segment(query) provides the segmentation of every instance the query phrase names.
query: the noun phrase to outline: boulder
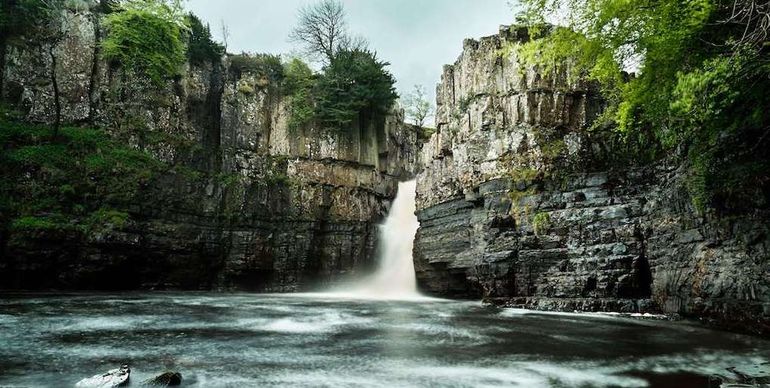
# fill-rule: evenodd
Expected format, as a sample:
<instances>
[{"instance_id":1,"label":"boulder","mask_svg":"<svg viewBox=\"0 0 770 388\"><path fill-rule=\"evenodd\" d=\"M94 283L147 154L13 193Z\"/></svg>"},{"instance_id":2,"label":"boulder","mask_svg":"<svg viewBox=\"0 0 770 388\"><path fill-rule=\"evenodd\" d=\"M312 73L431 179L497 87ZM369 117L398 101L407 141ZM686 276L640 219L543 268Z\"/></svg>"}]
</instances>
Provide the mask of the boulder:
<instances>
[{"instance_id":1,"label":"boulder","mask_svg":"<svg viewBox=\"0 0 770 388\"><path fill-rule=\"evenodd\" d=\"M102 374L80 380L76 385L77 388L100 388L124 386L128 384L131 371L128 365L124 365L119 368L108 371Z\"/></svg>"},{"instance_id":2,"label":"boulder","mask_svg":"<svg viewBox=\"0 0 770 388\"><path fill-rule=\"evenodd\" d=\"M181 385L182 380L182 376L180 372L167 371L155 377L144 382L144 386L166 387L171 386L177 386Z\"/></svg>"}]
</instances>

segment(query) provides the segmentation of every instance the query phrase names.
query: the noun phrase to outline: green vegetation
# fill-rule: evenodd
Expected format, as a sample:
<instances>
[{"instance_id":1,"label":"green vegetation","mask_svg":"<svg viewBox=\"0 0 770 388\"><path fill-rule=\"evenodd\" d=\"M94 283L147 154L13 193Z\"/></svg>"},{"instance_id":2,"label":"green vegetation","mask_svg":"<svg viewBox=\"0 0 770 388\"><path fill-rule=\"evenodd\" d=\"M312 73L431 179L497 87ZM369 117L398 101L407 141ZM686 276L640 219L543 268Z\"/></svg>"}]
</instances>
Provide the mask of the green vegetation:
<instances>
[{"instance_id":1,"label":"green vegetation","mask_svg":"<svg viewBox=\"0 0 770 388\"><path fill-rule=\"evenodd\" d=\"M594 126L594 132L610 128L624 139L622 151L647 156L656 154L655 149L669 152L679 150L687 158L691 176L688 184L695 206L700 209L736 210L766 205L770 186L770 164L768 158L770 127L770 100L766 95L770 82L770 42L767 38L770 27L765 23L768 7L750 2L726 2L715 0L669 0L650 2L603 0L524 0L526 11L519 17L530 26L533 36L541 36L550 29L548 36L517 47L518 54L527 62L554 74L564 71L570 79L583 78L600 83L608 108ZM547 27L545 21L557 14L566 27ZM625 71L635 71L635 76L628 76Z\"/></svg>"},{"instance_id":2,"label":"green vegetation","mask_svg":"<svg viewBox=\"0 0 770 388\"><path fill-rule=\"evenodd\" d=\"M395 82L394 77L384 68L390 64L377 59L375 54L367 50L339 51L319 78L316 85L316 116L321 123L331 127L344 128L358 118L361 125L369 119L378 114L386 114L398 97L393 86Z\"/></svg>"},{"instance_id":3,"label":"green vegetation","mask_svg":"<svg viewBox=\"0 0 770 388\"><path fill-rule=\"evenodd\" d=\"M423 142L427 142L436 132L437 130L436 128L426 127L421 127L419 126L415 128L418 132L418 139Z\"/></svg>"},{"instance_id":4,"label":"green vegetation","mask_svg":"<svg viewBox=\"0 0 770 388\"><path fill-rule=\"evenodd\" d=\"M36 217L26 216L14 220L11 225L11 230L24 232L47 231L51 231L64 230L68 228L68 225L62 223L60 219L56 219L56 217Z\"/></svg>"},{"instance_id":5,"label":"green vegetation","mask_svg":"<svg viewBox=\"0 0 770 388\"><path fill-rule=\"evenodd\" d=\"M262 86L267 86L267 83L278 83L284 79L284 70L280 56L267 54L254 54L242 53L241 55L230 55L231 70L236 73L239 77L246 73L250 73L259 77L265 80L266 84Z\"/></svg>"},{"instance_id":6,"label":"green vegetation","mask_svg":"<svg viewBox=\"0 0 770 388\"><path fill-rule=\"evenodd\" d=\"M225 52L224 46L216 42L212 38L211 31L209 25L203 25L202 21L191 13L187 15L187 24L189 27L189 38L187 52L188 59L192 65L200 65L211 62L218 62Z\"/></svg>"},{"instance_id":7,"label":"green vegetation","mask_svg":"<svg viewBox=\"0 0 770 388\"><path fill-rule=\"evenodd\" d=\"M164 170L165 166L148 154L125 146L113 140L104 131L88 128L63 127L58 137L51 138L49 127L26 124L10 120L4 115L0 119L0 141L4 146L0 152L0 225L9 225L11 229L19 231L47 230L52 231L88 231L125 226L129 219L128 214L114 209L124 208L137 199L143 189Z\"/></svg>"},{"instance_id":8,"label":"green vegetation","mask_svg":"<svg viewBox=\"0 0 770 388\"><path fill-rule=\"evenodd\" d=\"M549 214L544 212L540 212L534 216L532 220L532 224L535 234L539 236L546 234L551 230L552 224L551 219Z\"/></svg>"},{"instance_id":9,"label":"green vegetation","mask_svg":"<svg viewBox=\"0 0 770 388\"><path fill-rule=\"evenodd\" d=\"M182 33L187 30L186 17L178 3L169 4L160 0L133 0L121 5L118 11L107 15L105 21L108 33L102 45L102 52L105 59L120 64L126 68L148 76L155 86L160 87L164 85L168 78L177 76L186 59L186 48ZM196 55L202 53L196 51Z\"/></svg>"},{"instance_id":10,"label":"green vegetation","mask_svg":"<svg viewBox=\"0 0 770 388\"><path fill-rule=\"evenodd\" d=\"M309 74L307 66L295 60L288 64L287 72L292 72L288 93L292 100L292 112L291 125L296 127L312 121L329 128L346 129L356 120L361 128L391 109L397 97L394 87L395 81L391 74L386 68L390 63L379 60L374 52L368 49L366 40L349 34L344 8L339 0L321 0L316 3L304 6L299 11L298 25L292 30L290 38L302 46L307 57L319 60L323 65L322 73L314 77ZM312 106L312 120L309 114Z\"/></svg>"},{"instance_id":11,"label":"green vegetation","mask_svg":"<svg viewBox=\"0 0 770 388\"><path fill-rule=\"evenodd\" d=\"M469 109L471 104L476 98L476 96L475 96L470 95L462 97L459 101L458 106L459 112L463 113L467 113Z\"/></svg>"},{"instance_id":12,"label":"green vegetation","mask_svg":"<svg viewBox=\"0 0 770 388\"><path fill-rule=\"evenodd\" d=\"M288 96L290 113L289 124L289 128L296 129L308 123L313 119L314 113L313 88L317 78L313 73L309 66L299 59L295 58L284 66L284 72L286 77L284 83L284 94Z\"/></svg>"},{"instance_id":13,"label":"green vegetation","mask_svg":"<svg viewBox=\"0 0 770 388\"><path fill-rule=\"evenodd\" d=\"M126 228L130 220L129 214L124 212L108 208L101 208L90 215L85 221L89 231L103 231Z\"/></svg>"},{"instance_id":14,"label":"green vegetation","mask_svg":"<svg viewBox=\"0 0 770 388\"><path fill-rule=\"evenodd\" d=\"M249 72L271 78L271 81L279 81L284 95L288 98L290 111L289 124L290 128L298 128L313 122L328 128L348 129L354 121L358 120L359 125L365 125L370 121L387 113L398 97L393 86L395 82L392 75L384 68L389 64L378 60L375 54L366 50L361 51L340 51L329 65L319 74L314 73L308 65L297 57L282 65L278 57L266 55L254 56L244 55L231 57L233 70L237 72ZM254 92L249 84L239 85L237 90L248 95Z\"/></svg>"},{"instance_id":15,"label":"green vegetation","mask_svg":"<svg viewBox=\"0 0 770 388\"><path fill-rule=\"evenodd\" d=\"M31 34L38 35L38 38L50 38L46 32L56 19L54 17L57 12L65 8L76 8L87 7L87 5L77 1L53 0L42 1L40 0L2 0L0 3L0 40Z\"/></svg>"},{"instance_id":16,"label":"green vegetation","mask_svg":"<svg viewBox=\"0 0 770 388\"><path fill-rule=\"evenodd\" d=\"M529 185L536 181L541 173L538 169L532 168L514 168L508 171L511 179L514 183L521 183Z\"/></svg>"}]
</instances>

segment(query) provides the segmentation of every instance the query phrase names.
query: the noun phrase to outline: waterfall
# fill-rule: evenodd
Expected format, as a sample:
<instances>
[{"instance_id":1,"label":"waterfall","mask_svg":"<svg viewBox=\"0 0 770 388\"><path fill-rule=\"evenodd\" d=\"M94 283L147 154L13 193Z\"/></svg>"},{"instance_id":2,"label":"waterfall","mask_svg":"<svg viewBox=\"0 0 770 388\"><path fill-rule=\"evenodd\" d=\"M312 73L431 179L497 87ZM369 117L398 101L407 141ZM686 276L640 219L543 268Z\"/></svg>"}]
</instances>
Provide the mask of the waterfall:
<instances>
[{"instance_id":1,"label":"waterfall","mask_svg":"<svg viewBox=\"0 0 770 388\"><path fill-rule=\"evenodd\" d=\"M385 222L379 226L379 249L378 266L375 273L345 289L344 293L357 297L391 299L399 299L420 298L417 288L412 252L415 235L419 227L419 223L415 214L416 181L400 182L397 194Z\"/></svg>"},{"instance_id":2,"label":"waterfall","mask_svg":"<svg viewBox=\"0 0 770 388\"><path fill-rule=\"evenodd\" d=\"M379 267L369 280L368 291L372 294L378 296L417 296L417 290L413 259L413 246L415 235L419 227L419 223L415 214L416 206L416 181L400 182L396 198L384 223L380 225L379 236Z\"/></svg>"}]
</instances>

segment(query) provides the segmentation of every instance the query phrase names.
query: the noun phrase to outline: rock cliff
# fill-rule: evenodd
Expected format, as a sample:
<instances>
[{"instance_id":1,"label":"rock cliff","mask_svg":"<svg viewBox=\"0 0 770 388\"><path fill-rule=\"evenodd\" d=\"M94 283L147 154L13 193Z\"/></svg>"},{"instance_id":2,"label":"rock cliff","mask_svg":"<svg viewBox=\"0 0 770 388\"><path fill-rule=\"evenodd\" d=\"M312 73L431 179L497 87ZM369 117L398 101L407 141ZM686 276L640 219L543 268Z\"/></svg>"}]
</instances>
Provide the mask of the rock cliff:
<instances>
[{"instance_id":1,"label":"rock cliff","mask_svg":"<svg viewBox=\"0 0 770 388\"><path fill-rule=\"evenodd\" d=\"M535 69L521 64L511 47L528 39L526 28L503 27L499 35L464 42L463 53L454 65L446 66L437 93L437 131L421 151L422 170L418 175L418 214L421 224L415 244L415 266L420 287L429 294L449 297L482 298L503 305L563 310L677 313L707 319L756 333L770 333L770 218L765 210L739 216L698 215L686 191L682 166L672 162L620 166L605 162L608 145L586 129L602 109L602 99L593 86L559 76L545 77Z\"/></svg>"},{"instance_id":2,"label":"rock cliff","mask_svg":"<svg viewBox=\"0 0 770 388\"><path fill-rule=\"evenodd\" d=\"M328 131L310 126L293 129L287 124L288 107L277 84L249 71L236 71L228 58L196 65L188 64L182 75L160 90L144 78L101 59L102 17L92 6L66 10L55 40L26 35L6 42L2 76L2 99L21 110L29 122L52 123L59 108L62 122L106 128L114 137L147 151L163 162L182 167L152 183L130 207L131 224L108 233L77 236L66 233L17 233L1 238L0 288L33 289L48 288L99 289L174 288L197 289L230 288L266 291L300 291L368 268L373 260L378 224L394 196L398 181L413 175L418 140L416 131L403 124L402 114L396 111L369 124Z\"/></svg>"}]
</instances>

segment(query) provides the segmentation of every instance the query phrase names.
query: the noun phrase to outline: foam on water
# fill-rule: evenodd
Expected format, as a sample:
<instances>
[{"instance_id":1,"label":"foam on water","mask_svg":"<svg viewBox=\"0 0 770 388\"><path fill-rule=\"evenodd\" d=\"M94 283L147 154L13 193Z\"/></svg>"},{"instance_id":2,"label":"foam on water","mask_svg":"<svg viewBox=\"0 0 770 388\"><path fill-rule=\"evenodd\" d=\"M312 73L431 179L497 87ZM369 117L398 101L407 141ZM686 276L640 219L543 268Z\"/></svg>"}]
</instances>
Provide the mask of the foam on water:
<instances>
[{"instance_id":1,"label":"foam on water","mask_svg":"<svg viewBox=\"0 0 770 388\"><path fill-rule=\"evenodd\" d=\"M379 228L379 245L378 250L380 254L377 271L372 275L342 289L332 290L331 294L341 298L349 297L371 299L410 300L419 300L423 299L417 290L412 251L415 235L419 227L419 222L415 214L416 208L416 181L400 182L398 192L386 220Z\"/></svg>"},{"instance_id":2,"label":"foam on water","mask_svg":"<svg viewBox=\"0 0 770 388\"><path fill-rule=\"evenodd\" d=\"M0 329L0 386L72 386L76 381L129 362L137 382L168 368L182 372L187 387L247 386L355 386L482 387L486 386L601 387L654 387L655 375L695 374L697 379L714 374L729 374L726 368L734 367L758 375L770 375L770 342L763 339L707 330L701 327L665 321L642 322L629 319L568 314L525 314L482 307L478 303L430 301L416 303L390 300L343 299L315 294L285 296L273 295L216 295L150 294L126 296L127 303L110 306L115 296L52 297L44 303L22 299L0 299L3 313Z\"/></svg>"}]
</instances>

